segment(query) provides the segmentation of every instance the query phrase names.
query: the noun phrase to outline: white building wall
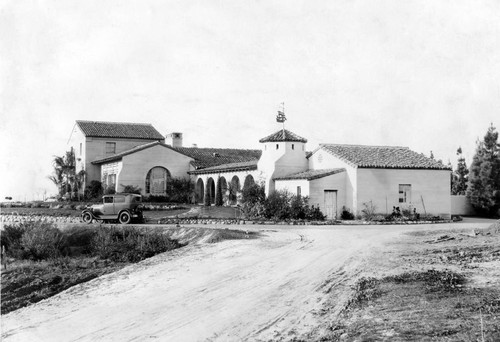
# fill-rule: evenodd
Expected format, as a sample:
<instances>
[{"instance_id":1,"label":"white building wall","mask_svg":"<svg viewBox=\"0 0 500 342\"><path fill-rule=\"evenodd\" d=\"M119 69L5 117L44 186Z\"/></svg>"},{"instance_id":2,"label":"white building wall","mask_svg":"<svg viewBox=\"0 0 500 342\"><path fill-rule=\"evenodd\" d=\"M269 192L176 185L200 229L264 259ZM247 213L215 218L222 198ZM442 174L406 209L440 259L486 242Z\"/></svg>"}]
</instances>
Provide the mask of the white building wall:
<instances>
[{"instance_id":1,"label":"white building wall","mask_svg":"<svg viewBox=\"0 0 500 342\"><path fill-rule=\"evenodd\" d=\"M342 172L310 181L310 187L309 204L319 207L324 214L326 213L325 205L324 192L326 190L332 190L337 191L337 198L336 209L337 217L339 217L343 206L348 207L346 200L352 198L347 195L348 176L347 172Z\"/></svg>"},{"instance_id":2,"label":"white building wall","mask_svg":"<svg viewBox=\"0 0 500 342\"><path fill-rule=\"evenodd\" d=\"M258 163L258 170L261 171L265 180L265 190L267 195L275 189L275 183L273 179L279 177L307 170L308 166L308 161L306 157L305 147L305 143L299 142L294 142L285 141L281 142L271 142L263 143L262 155Z\"/></svg>"},{"instance_id":3,"label":"white building wall","mask_svg":"<svg viewBox=\"0 0 500 342\"><path fill-rule=\"evenodd\" d=\"M308 180L304 179L299 179L301 180L276 180L275 183L275 190L278 191L288 191L290 194L297 195L297 187L301 186L300 187L301 191L301 196L305 197L309 197L310 195L310 187L309 189L310 184Z\"/></svg>"},{"instance_id":4,"label":"white building wall","mask_svg":"<svg viewBox=\"0 0 500 342\"><path fill-rule=\"evenodd\" d=\"M342 205L354 213L358 211L357 191L358 187L357 180L357 168L321 149L317 149L309 158L309 169L326 169L345 168L346 170L345 183L345 191L341 194L338 195L339 203L343 203Z\"/></svg>"},{"instance_id":5,"label":"white building wall","mask_svg":"<svg viewBox=\"0 0 500 342\"><path fill-rule=\"evenodd\" d=\"M371 201L376 207L378 213L387 214L391 214L393 206L402 208L406 208L410 205L415 208L421 214L425 213L449 218L451 210L450 191L450 171L446 170L391 169L372 169L358 168L357 174L358 196L358 215L363 208L362 204ZM399 203L399 184L411 184L411 201L407 203Z\"/></svg>"},{"instance_id":6,"label":"white building wall","mask_svg":"<svg viewBox=\"0 0 500 342\"><path fill-rule=\"evenodd\" d=\"M128 155L122 157L122 167L120 172L117 177L117 191L121 191L125 185L139 186L142 190L142 194L145 194L146 177L148 173L153 167L160 166L165 168L169 171L171 176L175 178L189 178L188 171L189 171L191 158L183 155L167 147L159 145ZM107 164L102 164L104 169Z\"/></svg>"}]
</instances>

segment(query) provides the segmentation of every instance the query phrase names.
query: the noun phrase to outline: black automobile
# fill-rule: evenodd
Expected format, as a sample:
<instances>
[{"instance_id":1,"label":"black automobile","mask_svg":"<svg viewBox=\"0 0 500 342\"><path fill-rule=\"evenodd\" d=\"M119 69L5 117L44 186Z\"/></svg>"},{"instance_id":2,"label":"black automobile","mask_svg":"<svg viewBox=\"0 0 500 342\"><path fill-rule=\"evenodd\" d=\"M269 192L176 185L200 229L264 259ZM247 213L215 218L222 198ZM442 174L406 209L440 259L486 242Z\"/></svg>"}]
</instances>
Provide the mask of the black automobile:
<instances>
[{"instance_id":1,"label":"black automobile","mask_svg":"<svg viewBox=\"0 0 500 342\"><path fill-rule=\"evenodd\" d=\"M122 193L118 193L116 194L103 196L103 203L90 206L83 210L81 216L84 223L92 223L93 219L99 222L114 221L118 221L123 224L127 224L133 221L133 220L141 222L143 221L143 214L142 197L136 194Z\"/></svg>"}]
</instances>

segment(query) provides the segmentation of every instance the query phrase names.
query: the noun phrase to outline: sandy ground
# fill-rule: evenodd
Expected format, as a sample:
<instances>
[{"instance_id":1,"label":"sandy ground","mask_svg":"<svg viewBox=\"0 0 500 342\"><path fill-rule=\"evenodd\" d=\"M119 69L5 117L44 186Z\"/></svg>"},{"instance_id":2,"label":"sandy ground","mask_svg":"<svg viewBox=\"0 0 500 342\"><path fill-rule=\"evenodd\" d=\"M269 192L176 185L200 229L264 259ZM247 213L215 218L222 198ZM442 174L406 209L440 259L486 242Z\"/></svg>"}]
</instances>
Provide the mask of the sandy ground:
<instances>
[{"instance_id":1,"label":"sandy ground","mask_svg":"<svg viewBox=\"0 0 500 342\"><path fill-rule=\"evenodd\" d=\"M248 341L289 340L313 330L320 324L318 312L335 287L348 287L375 250L400 237L401 233L418 229L442 229L471 225L467 222L449 225L321 227L281 228L272 226L258 227L252 226L252 230L262 230L263 237L257 239L226 241L214 244L197 244L163 254L78 286L31 306L10 313L2 317L2 341ZM341 307L349 294L338 291L338 306ZM488 227L491 220L472 224L478 228Z\"/></svg>"}]
</instances>

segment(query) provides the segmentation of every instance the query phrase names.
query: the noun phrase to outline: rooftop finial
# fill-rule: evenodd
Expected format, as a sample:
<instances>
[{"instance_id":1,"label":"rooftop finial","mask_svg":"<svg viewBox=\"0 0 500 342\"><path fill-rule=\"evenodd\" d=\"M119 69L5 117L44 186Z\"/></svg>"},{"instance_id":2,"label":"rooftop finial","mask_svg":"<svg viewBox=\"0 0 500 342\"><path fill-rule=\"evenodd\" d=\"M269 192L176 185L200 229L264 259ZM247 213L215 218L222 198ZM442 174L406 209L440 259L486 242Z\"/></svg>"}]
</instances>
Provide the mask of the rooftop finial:
<instances>
[{"instance_id":1,"label":"rooftop finial","mask_svg":"<svg viewBox=\"0 0 500 342\"><path fill-rule=\"evenodd\" d=\"M283 102L280 104L281 106L280 110L278 110L278 114L276 118L277 122L282 123L283 127L283 133L284 135L285 128L285 124L284 124L286 120L285 111L284 102Z\"/></svg>"}]
</instances>

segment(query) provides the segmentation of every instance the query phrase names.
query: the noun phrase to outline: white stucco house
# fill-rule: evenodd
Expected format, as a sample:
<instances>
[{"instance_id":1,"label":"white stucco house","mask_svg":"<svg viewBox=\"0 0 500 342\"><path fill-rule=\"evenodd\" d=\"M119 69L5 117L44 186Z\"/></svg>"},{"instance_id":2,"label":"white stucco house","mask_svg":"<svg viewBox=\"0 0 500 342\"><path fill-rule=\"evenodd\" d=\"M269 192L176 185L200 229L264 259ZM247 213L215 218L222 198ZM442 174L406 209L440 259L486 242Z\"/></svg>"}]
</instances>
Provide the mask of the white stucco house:
<instances>
[{"instance_id":1,"label":"white stucco house","mask_svg":"<svg viewBox=\"0 0 500 342\"><path fill-rule=\"evenodd\" d=\"M240 190L254 182L264 182L267 195L274 190L286 190L292 193L309 197L309 204L317 206L330 218L338 217L343 207L358 214L369 201L381 213L391 213L393 206L416 208L418 212L449 217L451 208L450 199L450 168L405 147L322 144L309 153L306 148L307 139L283 128L259 140L262 150L200 148L182 146L182 133L172 133L164 137L150 125L143 124L77 121L70 140L74 149L79 167L87 172L86 183L96 179L120 192L126 184L140 187L145 195L166 195L167 183L170 178L192 178L196 188L196 202L202 203L207 195L214 204L217 182L221 182L223 192L227 194L227 204L236 204Z\"/></svg>"}]
</instances>

